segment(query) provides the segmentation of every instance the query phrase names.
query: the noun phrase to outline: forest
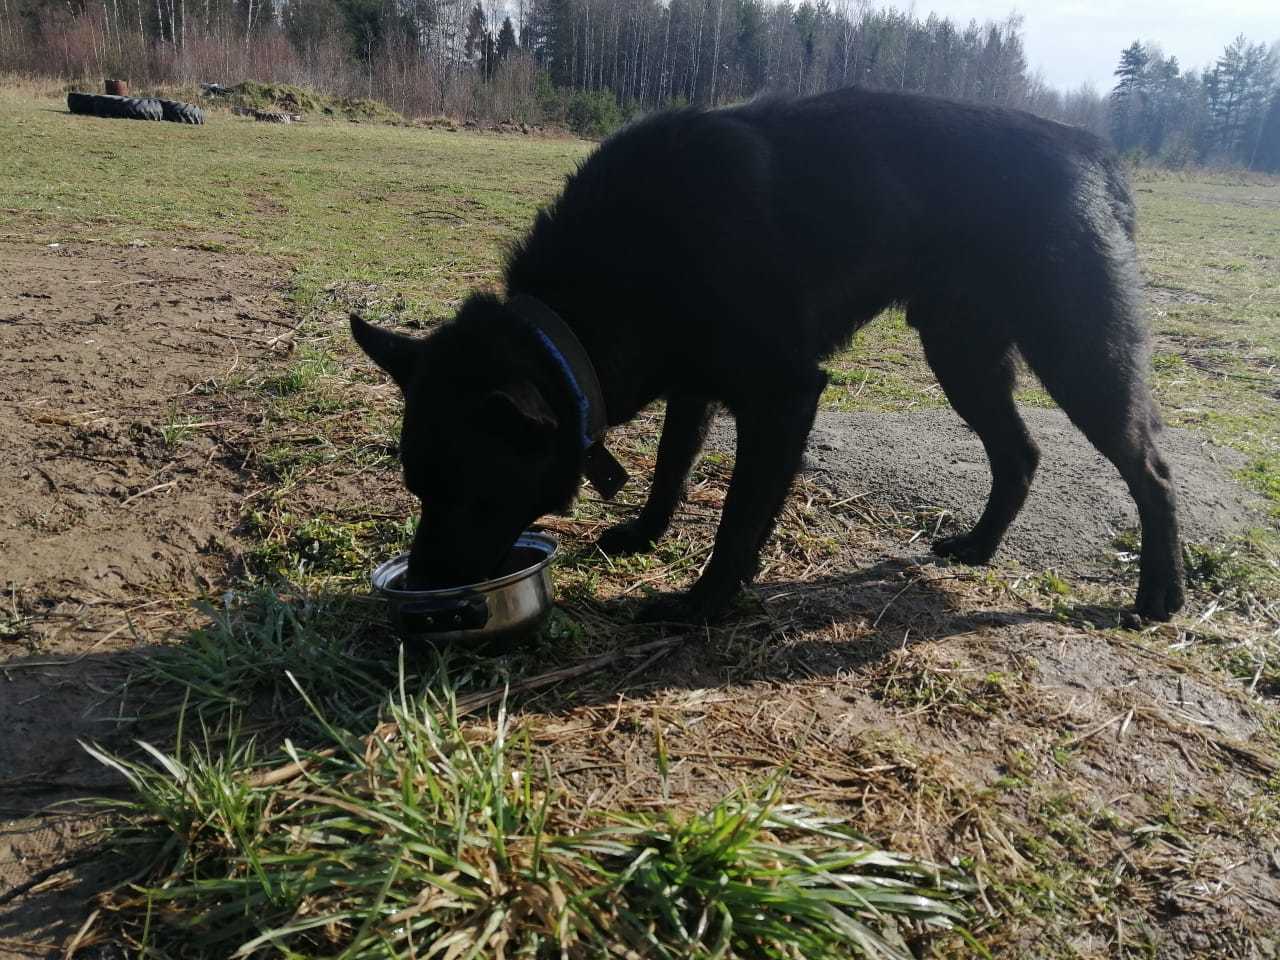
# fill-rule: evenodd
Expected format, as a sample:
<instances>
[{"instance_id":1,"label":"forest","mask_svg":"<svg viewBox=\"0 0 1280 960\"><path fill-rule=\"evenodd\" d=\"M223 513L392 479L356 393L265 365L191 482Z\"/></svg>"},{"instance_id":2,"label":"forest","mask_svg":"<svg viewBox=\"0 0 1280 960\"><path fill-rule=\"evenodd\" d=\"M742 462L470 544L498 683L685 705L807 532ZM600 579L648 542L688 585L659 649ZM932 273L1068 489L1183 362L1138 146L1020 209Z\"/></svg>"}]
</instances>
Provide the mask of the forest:
<instances>
[{"instance_id":1,"label":"forest","mask_svg":"<svg viewBox=\"0 0 1280 960\"><path fill-rule=\"evenodd\" d=\"M327 94L381 100L405 117L446 116L487 124L505 121L566 124L581 134L600 136L637 113L681 103L712 106L735 102L766 91L802 95L849 85L918 92L1030 111L1109 136L1122 152L1167 166L1210 165L1280 171L1280 46L1236 36L1212 65L1184 65L1153 42L1136 41L1118 54L1113 89L1054 89L1028 64L1020 16L982 23L874 6L867 0L537 0L95 0L0 0L0 73L52 76L93 84L110 75L145 85L190 86L246 80L303 85Z\"/></svg>"}]
</instances>

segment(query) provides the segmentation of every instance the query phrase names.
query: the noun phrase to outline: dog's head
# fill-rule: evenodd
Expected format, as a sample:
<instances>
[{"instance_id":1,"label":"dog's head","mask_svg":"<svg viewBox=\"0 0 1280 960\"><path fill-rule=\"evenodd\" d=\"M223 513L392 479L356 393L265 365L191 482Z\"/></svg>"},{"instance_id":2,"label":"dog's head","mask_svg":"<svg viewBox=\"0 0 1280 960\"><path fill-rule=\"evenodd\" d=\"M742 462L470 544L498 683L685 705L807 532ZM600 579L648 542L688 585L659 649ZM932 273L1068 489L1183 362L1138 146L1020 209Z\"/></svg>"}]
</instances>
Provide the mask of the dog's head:
<instances>
[{"instance_id":1,"label":"dog's head","mask_svg":"<svg viewBox=\"0 0 1280 960\"><path fill-rule=\"evenodd\" d=\"M410 555L409 586L421 588L473 583L493 576L517 538L538 516L567 507L576 492L581 464L576 428L557 414L529 350L512 332L521 329L497 299L478 295L465 302L455 321L425 338L410 337L370 325L354 314L351 319L352 334L362 350L398 384L406 402L399 450L406 486L422 503L422 515Z\"/></svg>"}]
</instances>

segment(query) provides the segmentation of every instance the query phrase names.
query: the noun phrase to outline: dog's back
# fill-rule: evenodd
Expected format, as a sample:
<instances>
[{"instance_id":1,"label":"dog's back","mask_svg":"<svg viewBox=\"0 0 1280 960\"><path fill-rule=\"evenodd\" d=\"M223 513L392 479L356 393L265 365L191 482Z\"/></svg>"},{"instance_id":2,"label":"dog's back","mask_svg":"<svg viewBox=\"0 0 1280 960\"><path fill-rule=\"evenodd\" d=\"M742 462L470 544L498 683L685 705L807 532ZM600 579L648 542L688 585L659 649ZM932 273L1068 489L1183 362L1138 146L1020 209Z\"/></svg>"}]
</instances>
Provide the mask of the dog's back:
<instances>
[{"instance_id":1,"label":"dog's back","mask_svg":"<svg viewBox=\"0 0 1280 960\"><path fill-rule=\"evenodd\" d=\"M535 277L543 286L556 274L564 287L582 286L586 275L604 270L642 301L653 299L651 258L685 266L679 296L712 309L759 305L760 287L768 285L770 307L787 312L792 335L803 333L807 352L825 355L886 306L946 291L983 309L987 299L1016 297L1020 279L1042 290L1046 263L1105 257L1098 270L1131 271L1134 212L1122 174L1107 145L1086 131L1018 112L916 96L847 89L801 100L769 98L726 109L672 111L642 121L611 137L570 180L564 195L539 221L509 267L516 285ZM624 265L614 255L618 243L635 252Z\"/></svg>"}]
</instances>

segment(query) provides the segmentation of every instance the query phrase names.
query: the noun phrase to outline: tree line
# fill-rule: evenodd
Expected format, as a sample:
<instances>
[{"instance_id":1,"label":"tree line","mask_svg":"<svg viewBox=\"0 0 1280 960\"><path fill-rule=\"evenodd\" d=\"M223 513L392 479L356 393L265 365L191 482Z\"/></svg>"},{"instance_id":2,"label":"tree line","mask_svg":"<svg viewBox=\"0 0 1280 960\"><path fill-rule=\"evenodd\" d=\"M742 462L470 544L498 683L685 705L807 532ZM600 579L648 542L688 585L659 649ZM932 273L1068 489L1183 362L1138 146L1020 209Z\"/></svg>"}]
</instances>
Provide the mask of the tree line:
<instances>
[{"instance_id":1,"label":"tree line","mask_svg":"<svg viewBox=\"0 0 1280 960\"><path fill-rule=\"evenodd\" d=\"M1166 57L1157 45L1135 42L1122 52L1115 74L1117 82L1109 96L1108 131L1117 148L1175 167L1194 162L1232 165L1257 170L1280 172L1280 44L1251 43L1242 35L1227 46L1211 68L1183 71L1175 55Z\"/></svg>"},{"instance_id":2,"label":"tree line","mask_svg":"<svg viewBox=\"0 0 1280 960\"><path fill-rule=\"evenodd\" d=\"M1155 46L1136 43L1124 51L1109 96L1085 87L1068 93L1050 88L1027 64L1019 16L979 24L873 6L869 0L452 0L0 0L0 72L54 74L76 80L120 75L137 83L188 84L245 79L303 84L327 93L378 98L405 115L448 115L482 121L563 122L585 133L601 134L632 114L676 104L720 105L770 90L802 95L854 84L1024 109L1109 135L1121 149L1168 163L1218 162L1262 169L1280 169L1276 50L1238 38L1211 69L1186 71Z\"/></svg>"}]
</instances>

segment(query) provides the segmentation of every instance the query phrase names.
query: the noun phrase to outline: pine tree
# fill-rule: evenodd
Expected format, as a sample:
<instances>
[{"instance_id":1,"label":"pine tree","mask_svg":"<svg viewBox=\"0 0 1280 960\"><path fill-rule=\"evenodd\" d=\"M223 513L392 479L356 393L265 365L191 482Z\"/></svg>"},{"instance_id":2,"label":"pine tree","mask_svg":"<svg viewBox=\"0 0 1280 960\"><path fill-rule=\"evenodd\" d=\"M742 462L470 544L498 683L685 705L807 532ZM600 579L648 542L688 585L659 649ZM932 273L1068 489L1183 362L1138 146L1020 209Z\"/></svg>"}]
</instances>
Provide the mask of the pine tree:
<instances>
[{"instance_id":1,"label":"pine tree","mask_svg":"<svg viewBox=\"0 0 1280 960\"><path fill-rule=\"evenodd\" d=\"M1148 79L1147 73L1151 58L1143 44L1136 40L1122 52L1120 62L1113 74L1119 79L1111 92L1112 110L1111 126L1113 143L1122 151L1131 149L1141 143L1138 133L1145 107Z\"/></svg>"},{"instance_id":2,"label":"pine tree","mask_svg":"<svg viewBox=\"0 0 1280 960\"><path fill-rule=\"evenodd\" d=\"M510 17L508 15L504 20L498 36L496 48L496 56L499 62L507 60L517 47L516 33Z\"/></svg>"},{"instance_id":3,"label":"pine tree","mask_svg":"<svg viewBox=\"0 0 1280 960\"><path fill-rule=\"evenodd\" d=\"M468 59L475 59L482 56L483 44L483 38L487 31L487 19L481 4L477 2L470 14L466 31L464 46L464 50Z\"/></svg>"},{"instance_id":4,"label":"pine tree","mask_svg":"<svg viewBox=\"0 0 1280 960\"><path fill-rule=\"evenodd\" d=\"M764 88L767 80L767 34L766 11L760 0L744 0L739 4L735 56L741 75L741 81L745 91L753 92Z\"/></svg>"},{"instance_id":5,"label":"pine tree","mask_svg":"<svg viewBox=\"0 0 1280 960\"><path fill-rule=\"evenodd\" d=\"M1250 84L1250 49L1245 37L1241 34L1223 50L1212 72L1206 75L1205 86L1209 110L1206 153L1232 159L1238 152L1244 130L1245 110Z\"/></svg>"}]
</instances>

